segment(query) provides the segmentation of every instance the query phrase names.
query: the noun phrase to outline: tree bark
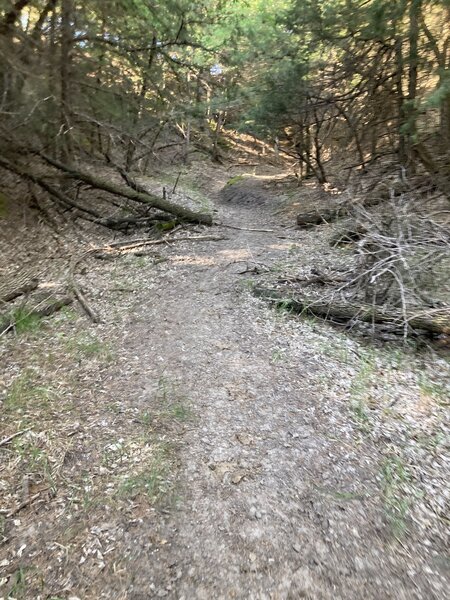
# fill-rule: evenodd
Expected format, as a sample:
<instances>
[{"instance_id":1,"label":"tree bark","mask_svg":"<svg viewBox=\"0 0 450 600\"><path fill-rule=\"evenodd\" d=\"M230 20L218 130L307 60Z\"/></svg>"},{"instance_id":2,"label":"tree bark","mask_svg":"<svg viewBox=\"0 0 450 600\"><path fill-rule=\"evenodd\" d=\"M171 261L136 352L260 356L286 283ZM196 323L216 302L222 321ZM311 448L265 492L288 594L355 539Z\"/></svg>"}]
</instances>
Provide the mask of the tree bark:
<instances>
[{"instance_id":1,"label":"tree bark","mask_svg":"<svg viewBox=\"0 0 450 600\"><path fill-rule=\"evenodd\" d=\"M31 292L37 288L39 282L33 273L27 271L19 274L3 282L0 286L0 302L9 302L22 295Z\"/></svg>"},{"instance_id":2,"label":"tree bark","mask_svg":"<svg viewBox=\"0 0 450 600\"><path fill-rule=\"evenodd\" d=\"M137 102L138 102L132 121L132 129L135 129L143 113L146 95L148 90L150 80L150 76L154 61L157 55L157 38L155 34L153 36L147 64L143 69L141 77L141 86ZM133 164L136 147L135 141L129 138L125 162L125 170L130 171Z\"/></svg>"},{"instance_id":3,"label":"tree bark","mask_svg":"<svg viewBox=\"0 0 450 600\"><path fill-rule=\"evenodd\" d=\"M60 155L62 160L66 162L71 162L73 155L73 143L71 127L71 60L73 31L72 30L73 9L72 0L62 0L61 15L61 35L60 58L60 128L61 140Z\"/></svg>"},{"instance_id":4,"label":"tree bark","mask_svg":"<svg viewBox=\"0 0 450 600\"><path fill-rule=\"evenodd\" d=\"M213 224L211 215L196 212L153 195L147 192L136 191L136 190L105 181L89 173L61 163L42 153L37 153L51 165L69 174L74 178L85 182L97 189L101 189L115 195L124 197L139 203L147 205L172 214L188 221L209 225Z\"/></svg>"},{"instance_id":5,"label":"tree bark","mask_svg":"<svg viewBox=\"0 0 450 600\"><path fill-rule=\"evenodd\" d=\"M388 324L396 327L401 330L406 326L415 329L425 330L435 334L450 334L450 308L436 309L420 311L408 311L405 316L401 311L397 311L379 306L361 303L336 301L323 301L298 295L292 297L280 290L258 287L253 290L255 295L276 303L282 304L294 312L302 314L311 314L326 319L331 317L340 321L357 320L369 323Z\"/></svg>"},{"instance_id":6,"label":"tree bark","mask_svg":"<svg viewBox=\"0 0 450 600\"><path fill-rule=\"evenodd\" d=\"M414 173L415 169L415 155L414 146L417 136L417 109L416 105L418 78L419 57L418 52L419 26L419 20L422 8L422 0L411 0L409 15L409 46L408 69L408 101L406 107L407 144L408 164L410 173Z\"/></svg>"},{"instance_id":7,"label":"tree bark","mask_svg":"<svg viewBox=\"0 0 450 600\"><path fill-rule=\"evenodd\" d=\"M403 77L404 63L401 37L397 37L395 44L396 71L394 76L396 89L397 113L398 146L398 156L400 164L404 167L406 167L407 161L407 145L405 133L406 116L405 113L405 99L403 89Z\"/></svg>"},{"instance_id":8,"label":"tree bark","mask_svg":"<svg viewBox=\"0 0 450 600\"><path fill-rule=\"evenodd\" d=\"M302 228L307 228L318 225L332 222L349 214L348 207L343 206L335 209L330 209L318 210L297 214L297 225Z\"/></svg>"}]
</instances>

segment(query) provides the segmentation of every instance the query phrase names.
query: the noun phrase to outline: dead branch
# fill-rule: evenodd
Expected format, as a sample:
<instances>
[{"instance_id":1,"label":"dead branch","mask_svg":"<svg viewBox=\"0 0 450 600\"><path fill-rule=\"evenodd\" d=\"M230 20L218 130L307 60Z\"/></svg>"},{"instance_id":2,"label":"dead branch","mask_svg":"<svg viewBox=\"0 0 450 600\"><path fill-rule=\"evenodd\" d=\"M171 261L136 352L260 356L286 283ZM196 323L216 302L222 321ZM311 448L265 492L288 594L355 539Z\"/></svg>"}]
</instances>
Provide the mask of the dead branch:
<instances>
[{"instance_id":1,"label":"dead branch","mask_svg":"<svg viewBox=\"0 0 450 600\"><path fill-rule=\"evenodd\" d=\"M401 194L405 187L404 183L399 181L392 182L379 182L374 189L367 192L360 202L345 202L335 208L329 209L318 209L297 215L297 225L302 228L307 228L322 224L329 223L350 215L360 206L365 207L373 207L397 195Z\"/></svg>"},{"instance_id":2,"label":"dead branch","mask_svg":"<svg viewBox=\"0 0 450 600\"><path fill-rule=\"evenodd\" d=\"M167 236L163 238L155 240L139 239L127 242L114 242L102 248L97 248L98 251L108 251L108 249L114 249L122 251L144 246L166 244L170 244L185 241L220 241L228 239L222 236L212 236L185 236L173 238Z\"/></svg>"},{"instance_id":3,"label":"dead branch","mask_svg":"<svg viewBox=\"0 0 450 600\"><path fill-rule=\"evenodd\" d=\"M213 223L213 225L226 228L243 231L254 232L274 233L275 231L271 229L246 228L229 225L221 223Z\"/></svg>"},{"instance_id":4,"label":"dead branch","mask_svg":"<svg viewBox=\"0 0 450 600\"><path fill-rule=\"evenodd\" d=\"M97 313L91 308L88 302L80 288L74 280L70 284L70 288L86 314L87 314L92 321L97 324L101 322L101 320Z\"/></svg>"},{"instance_id":5,"label":"dead branch","mask_svg":"<svg viewBox=\"0 0 450 600\"><path fill-rule=\"evenodd\" d=\"M37 493L21 502L18 506L10 511L7 515L8 519L14 516L24 508L25 508L31 504L36 500L38 499L42 492L50 488L46 488L45 490L41 490Z\"/></svg>"},{"instance_id":6,"label":"dead branch","mask_svg":"<svg viewBox=\"0 0 450 600\"><path fill-rule=\"evenodd\" d=\"M13 440L18 437L31 430L31 428L27 428L27 429L22 430L15 433L7 437L6 437L0 441L0 447L4 446L8 444Z\"/></svg>"}]
</instances>

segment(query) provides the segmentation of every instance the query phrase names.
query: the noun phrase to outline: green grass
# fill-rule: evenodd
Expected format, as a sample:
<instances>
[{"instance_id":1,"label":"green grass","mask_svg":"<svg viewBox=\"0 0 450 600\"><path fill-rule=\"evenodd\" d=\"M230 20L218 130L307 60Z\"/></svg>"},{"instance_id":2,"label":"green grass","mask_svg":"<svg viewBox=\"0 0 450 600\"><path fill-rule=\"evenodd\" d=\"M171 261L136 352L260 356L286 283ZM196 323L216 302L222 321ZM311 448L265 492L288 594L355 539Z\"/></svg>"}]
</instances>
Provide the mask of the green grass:
<instances>
[{"instance_id":1,"label":"green grass","mask_svg":"<svg viewBox=\"0 0 450 600\"><path fill-rule=\"evenodd\" d=\"M327 339L326 341L320 342L320 349L326 356L335 360L343 363L347 365L352 363L354 359L349 349L345 343L345 339L342 340L342 344L336 343ZM314 316L315 322L317 325L317 320Z\"/></svg>"},{"instance_id":2,"label":"green grass","mask_svg":"<svg viewBox=\"0 0 450 600\"><path fill-rule=\"evenodd\" d=\"M153 457L141 472L132 475L122 480L119 487L119 495L135 498L139 495L145 495L150 502L155 503L159 502L166 498L172 488L171 476L172 468L172 460L170 447L166 444L161 444L155 448Z\"/></svg>"},{"instance_id":3,"label":"green grass","mask_svg":"<svg viewBox=\"0 0 450 600\"><path fill-rule=\"evenodd\" d=\"M147 261L146 257L142 256L135 256L133 262L134 266L138 268L142 268L146 266L147 262Z\"/></svg>"},{"instance_id":4,"label":"green grass","mask_svg":"<svg viewBox=\"0 0 450 600\"><path fill-rule=\"evenodd\" d=\"M24 465L26 472L38 477L47 483L52 491L56 493L56 484L53 475L51 463L45 451L33 441L17 441L13 446L16 453L21 459Z\"/></svg>"},{"instance_id":5,"label":"green grass","mask_svg":"<svg viewBox=\"0 0 450 600\"><path fill-rule=\"evenodd\" d=\"M19 599L26 598L27 592L26 573L24 567L19 567L12 576L10 580L12 584L10 589L6 597L8 599Z\"/></svg>"},{"instance_id":6,"label":"green grass","mask_svg":"<svg viewBox=\"0 0 450 600\"><path fill-rule=\"evenodd\" d=\"M226 182L226 186L231 186L235 184L244 180L246 178L242 175L238 175L231 178Z\"/></svg>"},{"instance_id":7,"label":"green grass","mask_svg":"<svg viewBox=\"0 0 450 600\"><path fill-rule=\"evenodd\" d=\"M418 385L420 390L423 394L431 397L441 404L448 405L450 400L450 389L448 385L447 385L432 381L425 376L422 373L419 377Z\"/></svg>"},{"instance_id":8,"label":"green grass","mask_svg":"<svg viewBox=\"0 0 450 600\"><path fill-rule=\"evenodd\" d=\"M301 249L301 247L297 244L291 244L289 247L288 251L288 255L292 256L293 255L297 254Z\"/></svg>"},{"instance_id":9,"label":"green grass","mask_svg":"<svg viewBox=\"0 0 450 600\"><path fill-rule=\"evenodd\" d=\"M248 278L244 278L239 281L239 285L242 290L251 291L254 289L257 284L257 283L254 279Z\"/></svg>"},{"instance_id":10,"label":"green grass","mask_svg":"<svg viewBox=\"0 0 450 600\"><path fill-rule=\"evenodd\" d=\"M47 406L55 399L57 395L54 389L49 386L42 386L36 385L34 376L31 370L26 370L14 380L7 391L4 403L4 407L5 411L20 411L26 408L33 402L33 407L43 408Z\"/></svg>"},{"instance_id":11,"label":"green grass","mask_svg":"<svg viewBox=\"0 0 450 600\"><path fill-rule=\"evenodd\" d=\"M165 221L157 223L155 227L159 231L164 232L169 231L175 228L177 225L179 221L175 219L176 220Z\"/></svg>"},{"instance_id":12,"label":"green grass","mask_svg":"<svg viewBox=\"0 0 450 600\"><path fill-rule=\"evenodd\" d=\"M272 351L271 360L272 363L283 362L286 358L286 354L284 350L276 348L278 349L276 349Z\"/></svg>"},{"instance_id":13,"label":"green grass","mask_svg":"<svg viewBox=\"0 0 450 600\"><path fill-rule=\"evenodd\" d=\"M367 411L367 402L369 397L369 393L372 386L372 379L375 374L376 365L373 357L367 356L361 360L361 366L350 387L350 398L351 408L355 418L361 430L366 431L370 428L370 422L369 415Z\"/></svg>"},{"instance_id":14,"label":"green grass","mask_svg":"<svg viewBox=\"0 0 450 600\"><path fill-rule=\"evenodd\" d=\"M79 358L92 358L97 357L106 361L109 362L113 359L113 355L108 344L100 340L96 337L90 334L81 334L67 341L67 348Z\"/></svg>"},{"instance_id":15,"label":"green grass","mask_svg":"<svg viewBox=\"0 0 450 600\"><path fill-rule=\"evenodd\" d=\"M291 299L284 299L276 302L275 307L275 309L278 313L283 314L287 313L291 314L293 311L293 303Z\"/></svg>"},{"instance_id":16,"label":"green grass","mask_svg":"<svg viewBox=\"0 0 450 600\"><path fill-rule=\"evenodd\" d=\"M22 308L17 308L10 313L10 317L12 322L14 322L14 329L17 334L33 333L37 331L41 328L42 324L42 319L38 315L31 313L28 309Z\"/></svg>"},{"instance_id":17,"label":"green grass","mask_svg":"<svg viewBox=\"0 0 450 600\"><path fill-rule=\"evenodd\" d=\"M319 486L314 486L322 493L339 502L349 502L355 500L360 500L363 498L363 494L354 492L343 492L335 490L326 489Z\"/></svg>"},{"instance_id":18,"label":"green grass","mask_svg":"<svg viewBox=\"0 0 450 600\"><path fill-rule=\"evenodd\" d=\"M185 397L181 395L175 384L163 375L158 382L158 386L155 398L158 409L158 417L164 421L170 421L174 420L180 422L189 421L192 417L192 412L189 406L187 405Z\"/></svg>"},{"instance_id":19,"label":"green grass","mask_svg":"<svg viewBox=\"0 0 450 600\"><path fill-rule=\"evenodd\" d=\"M180 401L176 401L169 404L167 410L166 414L170 417L179 422L184 422L190 420L192 416L192 412L190 408Z\"/></svg>"}]
</instances>

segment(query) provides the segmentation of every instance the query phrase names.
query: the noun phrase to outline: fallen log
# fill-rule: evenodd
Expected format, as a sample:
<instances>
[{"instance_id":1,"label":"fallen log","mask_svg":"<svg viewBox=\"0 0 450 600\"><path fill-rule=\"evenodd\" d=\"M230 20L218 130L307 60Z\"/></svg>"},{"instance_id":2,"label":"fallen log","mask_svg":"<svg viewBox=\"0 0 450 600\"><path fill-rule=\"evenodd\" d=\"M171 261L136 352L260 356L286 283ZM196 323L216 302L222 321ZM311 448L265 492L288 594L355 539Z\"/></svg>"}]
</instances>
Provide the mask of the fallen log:
<instances>
[{"instance_id":1,"label":"fallen log","mask_svg":"<svg viewBox=\"0 0 450 600\"><path fill-rule=\"evenodd\" d=\"M103 180L89 173L64 164L43 153L38 153L48 164L68 174L75 179L83 181L93 187L115 195L120 196L174 215L188 221L208 225L212 225L212 216L204 213L198 213L147 192L137 191L131 187L127 187ZM142 190L141 186L138 187Z\"/></svg>"},{"instance_id":2,"label":"fallen log","mask_svg":"<svg viewBox=\"0 0 450 600\"><path fill-rule=\"evenodd\" d=\"M408 328L425 330L435 334L450 334L450 307L417 311L408 310L405 314L400 310L389 309L379 306L353 302L345 302L338 300L323 301L313 298L296 294L291 297L287 291L260 287L256 287L253 291L254 295L265 299L273 303L280 304L291 309L294 313L311 314L325 319L331 318L341 321L358 320L368 323L389 324L399 329Z\"/></svg>"},{"instance_id":3,"label":"fallen log","mask_svg":"<svg viewBox=\"0 0 450 600\"><path fill-rule=\"evenodd\" d=\"M20 273L12 278L8 278L7 280L0 284L0 302L9 302L20 296L28 293L34 290L38 287L39 280L35 275L27 271Z\"/></svg>"},{"instance_id":4,"label":"fallen log","mask_svg":"<svg viewBox=\"0 0 450 600\"><path fill-rule=\"evenodd\" d=\"M302 228L309 228L318 225L332 222L349 214L346 205L335 209L316 210L298 214L297 217L297 225Z\"/></svg>"},{"instance_id":5,"label":"fallen log","mask_svg":"<svg viewBox=\"0 0 450 600\"><path fill-rule=\"evenodd\" d=\"M354 204L351 202L347 202L337 207L328 209L317 209L303 213L297 214L297 225L302 228L307 228L326 223L330 223L347 216L351 215L353 210ZM389 199L392 196L398 195L404 191L404 184L398 180L394 182L379 182L373 190L368 191L360 203L364 207L371 207Z\"/></svg>"},{"instance_id":6,"label":"fallen log","mask_svg":"<svg viewBox=\"0 0 450 600\"><path fill-rule=\"evenodd\" d=\"M108 229L121 231L133 228L152 226L156 224L160 221L169 220L171 216L163 213L159 213L151 216L134 216L118 218L112 217L103 217L96 211L90 208L81 205L65 194L50 184L42 178L24 170L23 168L13 164L0 156L0 166L34 183L39 186L53 197L64 208L74 211L74 215L98 225L100 225Z\"/></svg>"}]
</instances>

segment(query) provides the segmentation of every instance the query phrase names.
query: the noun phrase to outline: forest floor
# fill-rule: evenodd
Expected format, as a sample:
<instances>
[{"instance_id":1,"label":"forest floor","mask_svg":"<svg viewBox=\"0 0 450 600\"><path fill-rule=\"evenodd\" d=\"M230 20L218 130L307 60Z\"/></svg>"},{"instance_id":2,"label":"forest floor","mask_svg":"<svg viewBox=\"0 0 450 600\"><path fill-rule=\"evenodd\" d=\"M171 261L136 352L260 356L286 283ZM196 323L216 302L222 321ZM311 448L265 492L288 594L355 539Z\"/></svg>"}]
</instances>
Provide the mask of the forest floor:
<instances>
[{"instance_id":1,"label":"forest floor","mask_svg":"<svg viewBox=\"0 0 450 600\"><path fill-rule=\"evenodd\" d=\"M229 227L190 227L171 236L218 236L218 240L181 241L162 245L144 256L127 255L110 262L87 257L80 279L103 321L95 326L72 307L22 332L0 338L1 439L23 432L0 448L0 598L33 599L241 599L381 600L444 599L449 586L448 525L449 464L445 446L448 429L448 357L428 348L402 347L401 340L378 344L313 319L295 317L252 296L252 285L347 259L344 251L329 248L327 226L303 232L292 227L292 200L283 195L284 179L266 168L263 175L227 182L234 172L200 166L188 176L197 183L204 203L212 202L216 220ZM73 239L66 244L47 236L42 249L28 233L30 220L25 214L7 244L29 244L29 259L45 253L57 272L73 250ZM80 253L93 241L85 232Z\"/></svg>"}]
</instances>

